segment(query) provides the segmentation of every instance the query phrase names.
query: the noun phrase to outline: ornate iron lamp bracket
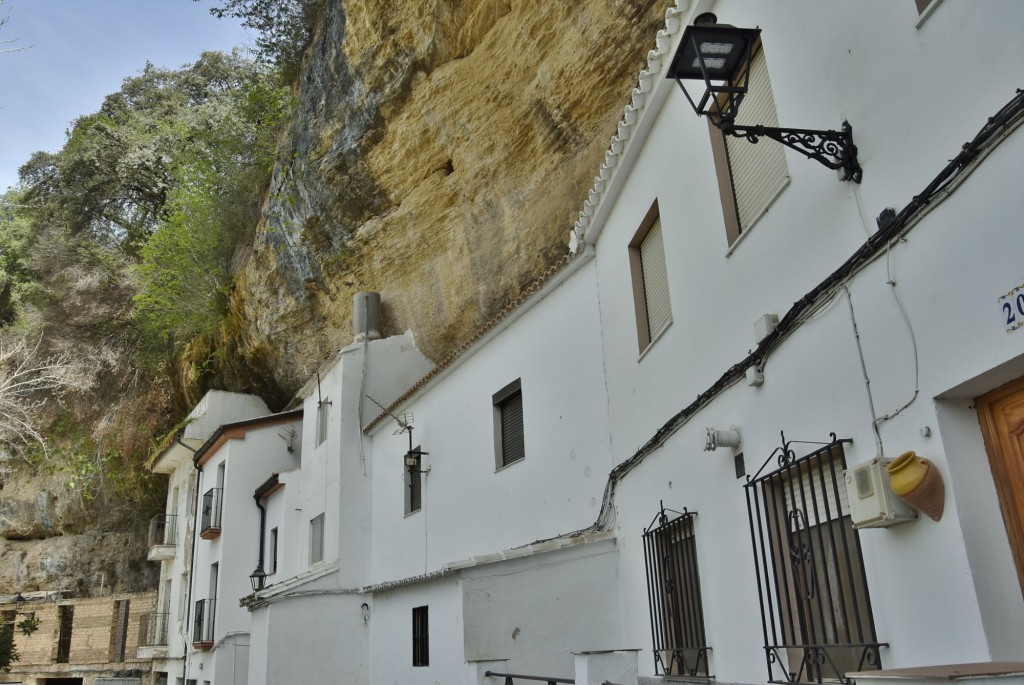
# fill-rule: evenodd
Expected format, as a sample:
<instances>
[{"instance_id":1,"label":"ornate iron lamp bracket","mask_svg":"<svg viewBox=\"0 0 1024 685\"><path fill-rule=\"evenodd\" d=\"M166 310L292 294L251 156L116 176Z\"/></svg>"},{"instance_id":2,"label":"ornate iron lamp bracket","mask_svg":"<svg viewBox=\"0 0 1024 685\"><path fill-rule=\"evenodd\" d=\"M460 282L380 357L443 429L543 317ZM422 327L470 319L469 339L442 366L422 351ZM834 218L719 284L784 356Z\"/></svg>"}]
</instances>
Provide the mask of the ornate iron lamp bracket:
<instances>
[{"instance_id":1,"label":"ornate iron lamp bracket","mask_svg":"<svg viewBox=\"0 0 1024 685\"><path fill-rule=\"evenodd\" d=\"M852 127L849 123L844 121L841 130L816 130L769 127L758 125L737 125L729 118L723 118L717 125L724 134L739 138L744 138L755 145L762 137L772 139L829 168L840 172L840 180L860 183L862 178L862 170L857 159L857 149L853 142Z\"/></svg>"}]
</instances>

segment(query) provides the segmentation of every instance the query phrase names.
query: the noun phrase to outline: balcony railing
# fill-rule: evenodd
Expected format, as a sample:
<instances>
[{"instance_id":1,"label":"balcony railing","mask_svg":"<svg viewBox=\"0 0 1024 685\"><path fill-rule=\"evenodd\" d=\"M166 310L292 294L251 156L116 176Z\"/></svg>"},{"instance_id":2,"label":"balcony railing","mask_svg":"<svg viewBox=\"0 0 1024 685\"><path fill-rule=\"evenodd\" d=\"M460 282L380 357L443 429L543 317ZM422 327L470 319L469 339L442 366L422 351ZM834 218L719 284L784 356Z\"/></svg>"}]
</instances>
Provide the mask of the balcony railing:
<instances>
[{"instance_id":1,"label":"balcony railing","mask_svg":"<svg viewBox=\"0 0 1024 685\"><path fill-rule=\"evenodd\" d=\"M166 646L168 643L168 623L170 614L162 612L153 612L140 615L139 632L139 646Z\"/></svg>"},{"instance_id":2,"label":"balcony railing","mask_svg":"<svg viewBox=\"0 0 1024 685\"><path fill-rule=\"evenodd\" d=\"M565 684L574 685L575 679L568 679L544 676L537 676L514 674L486 671L484 675L487 677L504 678L504 685L514 685L514 680L519 680L541 682L547 683L547 685Z\"/></svg>"},{"instance_id":3,"label":"balcony railing","mask_svg":"<svg viewBox=\"0 0 1024 685\"><path fill-rule=\"evenodd\" d=\"M149 543L150 547L161 545L175 545L177 542L176 515L158 515L151 518L149 529Z\"/></svg>"},{"instance_id":4,"label":"balcony railing","mask_svg":"<svg viewBox=\"0 0 1024 685\"><path fill-rule=\"evenodd\" d=\"M157 515L151 519L149 527L149 546L148 559L154 561L160 561L174 558L176 550L177 536L177 515Z\"/></svg>"},{"instance_id":5,"label":"balcony railing","mask_svg":"<svg viewBox=\"0 0 1024 685\"><path fill-rule=\"evenodd\" d=\"M216 598L198 600L195 604L193 623L193 645L194 649L207 650L213 647L214 640L214 626L216 607Z\"/></svg>"},{"instance_id":6,"label":"balcony railing","mask_svg":"<svg viewBox=\"0 0 1024 685\"><path fill-rule=\"evenodd\" d=\"M201 525L200 536L204 539L212 539L218 537L221 531L222 496L223 492L223 488L212 488L205 493L203 497Z\"/></svg>"}]
</instances>

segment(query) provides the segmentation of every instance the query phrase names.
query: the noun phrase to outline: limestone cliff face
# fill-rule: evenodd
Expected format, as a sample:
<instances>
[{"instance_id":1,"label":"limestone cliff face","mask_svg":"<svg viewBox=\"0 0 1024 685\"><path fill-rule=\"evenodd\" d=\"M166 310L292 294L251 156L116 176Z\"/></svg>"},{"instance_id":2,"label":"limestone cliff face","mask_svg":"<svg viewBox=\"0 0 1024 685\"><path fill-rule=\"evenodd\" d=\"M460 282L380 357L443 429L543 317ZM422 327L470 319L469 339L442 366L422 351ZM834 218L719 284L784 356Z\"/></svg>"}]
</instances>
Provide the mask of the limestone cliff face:
<instances>
[{"instance_id":1,"label":"limestone cliff face","mask_svg":"<svg viewBox=\"0 0 1024 685\"><path fill-rule=\"evenodd\" d=\"M234 305L241 319L240 352L271 368L282 390L292 392L330 351L350 342L351 294L366 289L382 292L385 333L411 329L425 354L439 360L566 251L567 237L668 5L655 0L589 0L583 3L542 0L426 0L415 3L382 3L371 0L329 0L302 70L295 117L282 142L282 153L266 200L264 219L250 263L242 275Z\"/></svg>"},{"instance_id":2,"label":"limestone cliff face","mask_svg":"<svg viewBox=\"0 0 1024 685\"><path fill-rule=\"evenodd\" d=\"M360 289L379 290L383 295L385 335L412 329L423 353L439 361L567 251L567 237L663 19L668 0L421 0L403 3L374 0L327 0L295 89L295 117L284 134L256 243L234 289L231 317L234 339L228 339L217 387L261 394L273 409L281 408L330 352L351 342L351 296ZM63 589L85 595L153 587L159 566L145 561L144 521L127 530L96 532L92 514L105 504L70 500L61 483L24 474L10 475L0 497L0 588ZM179 380L186 410L202 396L200 372L185 365Z\"/></svg>"},{"instance_id":3,"label":"limestone cliff face","mask_svg":"<svg viewBox=\"0 0 1024 685\"><path fill-rule=\"evenodd\" d=\"M28 469L0 468L0 594L44 590L59 590L78 596L94 596L114 591L136 591L154 587L159 577L159 566L146 561L146 524L126 517L117 529L98 529L94 513L98 509L112 509L113 503L92 501L84 502L68 492L58 477L31 474Z\"/></svg>"}]
</instances>

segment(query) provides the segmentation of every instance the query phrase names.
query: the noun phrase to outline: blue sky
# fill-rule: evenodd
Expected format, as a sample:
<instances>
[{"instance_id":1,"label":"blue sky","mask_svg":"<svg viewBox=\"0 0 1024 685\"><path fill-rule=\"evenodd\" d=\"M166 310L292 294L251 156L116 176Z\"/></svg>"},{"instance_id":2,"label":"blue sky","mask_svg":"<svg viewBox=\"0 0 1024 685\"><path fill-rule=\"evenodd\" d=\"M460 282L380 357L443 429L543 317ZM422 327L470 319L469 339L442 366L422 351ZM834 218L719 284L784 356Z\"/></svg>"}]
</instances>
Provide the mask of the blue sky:
<instances>
[{"instance_id":1,"label":"blue sky","mask_svg":"<svg viewBox=\"0 0 1024 685\"><path fill-rule=\"evenodd\" d=\"M76 117L97 111L106 95L118 90L124 78L138 73L148 61L162 67L177 67L195 60L203 50L225 50L253 43L250 36L233 20L213 18L208 12L215 0L4 0L0 6L0 16L8 15L9 21L0 31L0 40L17 40L16 46L33 46L20 52L0 54L0 192L17 182L17 169L37 150L55 152L63 146L67 129ZM13 46L1 43L0 50Z\"/></svg>"}]
</instances>

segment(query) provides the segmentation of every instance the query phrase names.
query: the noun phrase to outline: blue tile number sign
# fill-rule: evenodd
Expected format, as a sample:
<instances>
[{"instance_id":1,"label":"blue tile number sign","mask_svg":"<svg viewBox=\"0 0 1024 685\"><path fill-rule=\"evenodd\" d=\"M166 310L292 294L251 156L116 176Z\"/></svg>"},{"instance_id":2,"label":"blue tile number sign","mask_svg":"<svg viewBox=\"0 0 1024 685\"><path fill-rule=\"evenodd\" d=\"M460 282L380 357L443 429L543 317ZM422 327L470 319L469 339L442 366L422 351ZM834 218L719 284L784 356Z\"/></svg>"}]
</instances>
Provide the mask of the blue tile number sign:
<instances>
[{"instance_id":1,"label":"blue tile number sign","mask_svg":"<svg viewBox=\"0 0 1024 685\"><path fill-rule=\"evenodd\" d=\"M1008 333L1024 328L1024 283L1022 283L998 299L1002 317Z\"/></svg>"}]
</instances>

